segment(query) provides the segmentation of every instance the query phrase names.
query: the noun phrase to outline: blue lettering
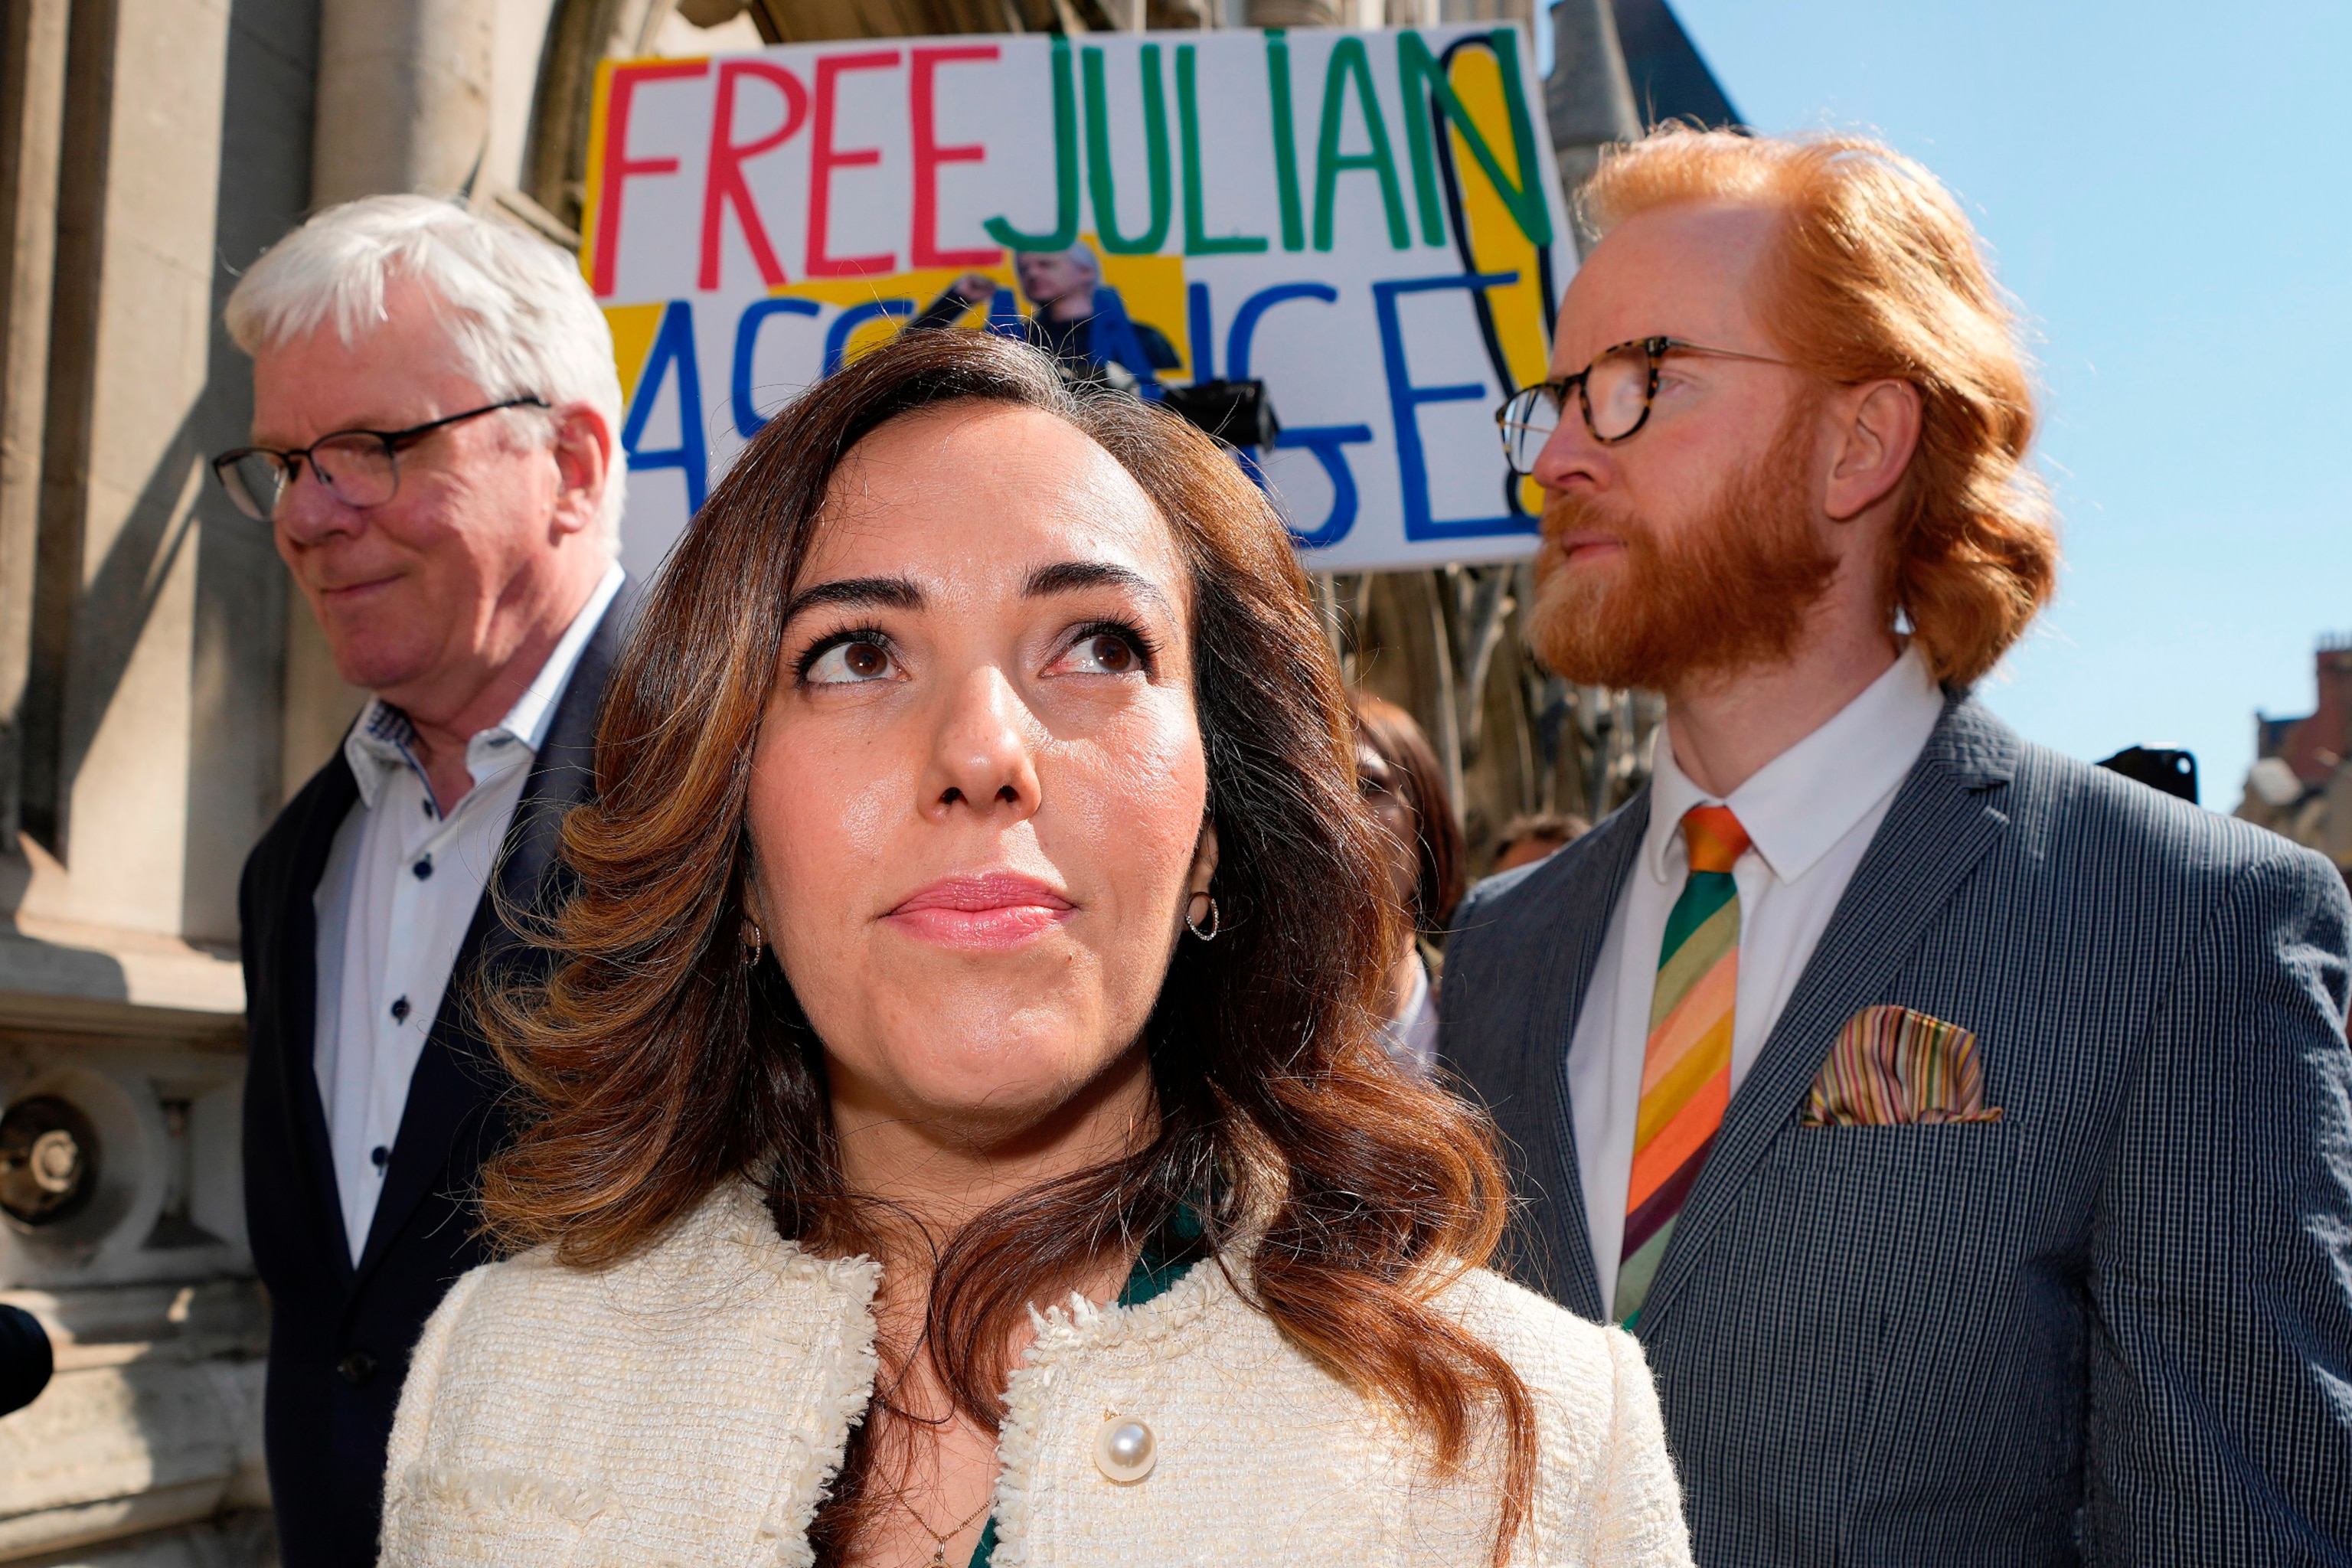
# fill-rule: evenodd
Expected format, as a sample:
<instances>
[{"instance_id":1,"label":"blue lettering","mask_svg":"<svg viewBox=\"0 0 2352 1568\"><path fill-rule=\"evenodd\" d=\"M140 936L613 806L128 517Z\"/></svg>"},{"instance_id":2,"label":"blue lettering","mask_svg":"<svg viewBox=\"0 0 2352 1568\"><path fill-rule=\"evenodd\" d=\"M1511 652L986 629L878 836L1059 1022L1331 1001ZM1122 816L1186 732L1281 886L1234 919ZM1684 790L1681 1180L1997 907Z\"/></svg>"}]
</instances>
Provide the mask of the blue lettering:
<instances>
[{"instance_id":1,"label":"blue lettering","mask_svg":"<svg viewBox=\"0 0 2352 1568\"><path fill-rule=\"evenodd\" d=\"M753 404L751 376L759 332L765 321L777 313L814 318L819 314L819 306L813 300L788 298L760 300L749 306L740 319L734 347L731 381L733 416L738 434L746 440L753 438L767 422L767 416L756 412Z\"/></svg>"},{"instance_id":2,"label":"blue lettering","mask_svg":"<svg viewBox=\"0 0 2352 1568\"><path fill-rule=\"evenodd\" d=\"M860 325L887 317L903 318L914 315L917 310L913 300L901 298L866 301L845 309L835 319L827 331L822 374L828 377L841 368L849 337Z\"/></svg>"},{"instance_id":3,"label":"blue lettering","mask_svg":"<svg viewBox=\"0 0 2352 1568\"><path fill-rule=\"evenodd\" d=\"M674 300L667 308L621 436L631 473L670 468L684 470L690 513L699 510L707 496L709 469L692 316L688 301ZM639 445L662 384L674 370L677 387L680 444L673 448L645 450Z\"/></svg>"},{"instance_id":4,"label":"blue lettering","mask_svg":"<svg viewBox=\"0 0 2352 1568\"><path fill-rule=\"evenodd\" d=\"M1213 327L1209 289L1206 283L1195 281L1187 285L1188 331L1194 384L1198 385L1214 380Z\"/></svg>"},{"instance_id":5,"label":"blue lettering","mask_svg":"<svg viewBox=\"0 0 2352 1568\"><path fill-rule=\"evenodd\" d=\"M1293 300L1309 299L1330 304L1339 300L1339 291L1331 286L1311 283L1276 285L1262 290L1247 299L1237 311L1229 331L1226 352L1227 377L1235 381L1251 379L1249 370L1254 335L1264 314L1274 306Z\"/></svg>"},{"instance_id":6,"label":"blue lettering","mask_svg":"<svg viewBox=\"0 0 2352 1568\"><path fill-rule=\"evenodd\" d=\"M1322 548L1339 542L1351 529L1360 507L1360 493L1344 449L1347 445L1368 443L1373 438L1368 426L1350 426L1283 428L1276 441L1276 449L1304 449L1312 452L1326 470L1334 490L1331 507L1322 522L1310 531L1292 530L1293 537L1301 548ZM1270 287L1248 298L1237 311L1228 335L1225 370L1232 380L1248 380L1255 333L1265 313L1276 305L1300 299L1335 304L1339 297L1338 289L1324 284L1295 283ZM1194 331L1196 342L1207 342L1205 288L1196 305ZM1265 482L1260 464L1245 452L1241 455L1244 470L1263 488Z\"/></svg>"},{"instance_id":7,"label":"blue lettering","mask_svg":"<svg viewBox=\"0 0 2352 1568\"><path fill-rule=\"evenodd\" d=\"M1419 386L1412 384L1406 361L1396 302L1399 296L1411 293L1501 287L1517 281L1516 272L1463 274L1378 283L1372 285L1395 431L1405 539L1409 542L1436 541L1535 532L1536 523L1514 504L1505 515L1486 518L1439 520L1432 517L1427 461L1417 421L1417 409L1423 405L1476 399L1491 395L1484 383Z\"/></svg>"},{"instance_id":8,"label":"blue lettering","mask_svg":"<svg viewBox=\"0 0 2352 1568\"><path fill-rule=\"evenodd\" d=\"M1349 444L1368 444L1374 438L1369 426L1360 425L1291 428L1281 430L1276 443L1277 449L1309 449L1325 468L1334 491L1332 505L1323 522L1310 532L1291 529L1295 542L1303 549L1324 548L1342 541L1351 529L1359 509L1359 492L1343 448Z\"/></svg>"}]
</instances>

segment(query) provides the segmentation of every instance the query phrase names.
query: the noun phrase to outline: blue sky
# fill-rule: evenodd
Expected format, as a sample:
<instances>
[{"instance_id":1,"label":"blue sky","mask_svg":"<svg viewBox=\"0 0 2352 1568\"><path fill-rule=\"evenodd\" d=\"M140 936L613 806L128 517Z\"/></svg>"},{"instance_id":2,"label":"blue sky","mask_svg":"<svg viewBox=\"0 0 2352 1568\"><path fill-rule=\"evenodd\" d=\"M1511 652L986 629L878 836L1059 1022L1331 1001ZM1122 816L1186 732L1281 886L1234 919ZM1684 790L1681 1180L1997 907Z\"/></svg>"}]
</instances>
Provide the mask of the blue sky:
<instances>
[{"instance_id":1,"label":"blue sky","mask_svg":"<svg viewBox=\"0 0 2352 1568\"><path fill-rule=\"evenodd\" d=\"M1990 705L2032 739L2089 760L2138 742L2183 743L2197 752L2207 805L2234 807L2252 753L2252 714L2307 711L2315 638L2352 628L2352 164L2339 108L2352 90L2352 4L2264 0L2219 7L2177 0L1671 0L1684 25L1748 122L1768 132L1828 128L1874 131L1938 172L1972 214L2026 315L2046 397L2040 458L2063 512L2067 563L2057 603L1983 690Z\"/></svg>"}]
</instances>

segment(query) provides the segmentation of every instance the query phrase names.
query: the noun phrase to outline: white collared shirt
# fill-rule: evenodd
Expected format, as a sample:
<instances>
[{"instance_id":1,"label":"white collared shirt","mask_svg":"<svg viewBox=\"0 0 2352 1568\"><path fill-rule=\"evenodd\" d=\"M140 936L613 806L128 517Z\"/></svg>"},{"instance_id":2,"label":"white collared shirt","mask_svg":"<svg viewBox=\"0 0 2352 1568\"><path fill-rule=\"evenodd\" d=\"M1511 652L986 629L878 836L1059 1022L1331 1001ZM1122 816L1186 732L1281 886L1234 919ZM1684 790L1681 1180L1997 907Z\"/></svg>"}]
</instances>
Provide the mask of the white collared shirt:
<instances>
[{"instance_id":1,"label":"white collared shirt","mask_svg":"<svg viewBox=\"0 0 2352 1568\"><path fill-rule=\"evenodd\" d=\"M1436 1055L1439 1034L1439 1015L1426 963L1416 951L1413 988L1400 1014L1381 1026L1381 1037L1387 1055L1397 1065L1414 1076L1428 1077Z\"/></svg>"},{"instance_id":2,"label":"white collared shirt","mask_svg":"<svg viewBox=\"0 0 2352 1568\"><path fill-rule=\"evenodd\" d=\"M1680 824L1686 811L1700 805L1728 805L1752 840L1732 870L1739 899L1740 935L1730 1075L1734 1095L1768 1038L1900 784L1920 755L1942 712L1943 696L1915 647L1830 721L1769 763L1724 800L1706 794L1677 766L1666 729L1656 745L1648 827L1612 917L1570 1044L1568 1071L1580 1173L1604 1312L1612 1310L1656 968L1668 916L1685 882L1688 860Z\"/></svg>"},{"instance_id":3,"label":"white collared shirt","mask_svg":"<svg viewBox=\"0 0 2352 1568\"><path fill-rule=\"evenodd\" d=\"M379 698L372 700L343 743L361 798L339 829L315 895L317 1000L314 1070L326 1117L348 1248L355 1265L363 1253L415 1068L436 1019L458 952L492 873L533 761L584 646L625 579L620 566L612 564L530 685L499 724L471 736L465 753L474 786L445 816L410 746L415 731L404 713Z\"/></svg>"}]
</instances>

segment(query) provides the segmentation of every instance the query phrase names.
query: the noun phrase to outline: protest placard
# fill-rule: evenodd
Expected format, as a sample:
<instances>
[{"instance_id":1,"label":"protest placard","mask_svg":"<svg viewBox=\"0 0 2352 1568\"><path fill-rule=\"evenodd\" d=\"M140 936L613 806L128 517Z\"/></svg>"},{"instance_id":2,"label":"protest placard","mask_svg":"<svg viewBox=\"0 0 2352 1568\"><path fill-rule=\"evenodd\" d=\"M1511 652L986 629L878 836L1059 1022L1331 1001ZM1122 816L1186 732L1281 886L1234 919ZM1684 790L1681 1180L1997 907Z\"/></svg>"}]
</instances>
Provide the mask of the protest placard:
<instances>
[{"instance_id":1,"label":"protest placard","mask_svg":"<svg viewBox=\"0 0 2352 1568\"><path fill-rule=\"evenodd\" d=\"M1544 374L1554 310L1574 254L1526 34L1516 26L1370 30L1225 31L864 40L702 58L608 62L599 74L583 224L583 265L612 322L627 407L622 437L631 472L623 556L636 572L654 565L732 456L793 394L896 331L956 326L1027 335L1083 372L1150 395L1209 379L1263 380L1282 428L1273 447L1241 453L1276 500L1312 570L1358 571L1514 558L1530 548L1539 498L1504 464L1490 414L1505 395Z\"/></svg>"}]
</instances>

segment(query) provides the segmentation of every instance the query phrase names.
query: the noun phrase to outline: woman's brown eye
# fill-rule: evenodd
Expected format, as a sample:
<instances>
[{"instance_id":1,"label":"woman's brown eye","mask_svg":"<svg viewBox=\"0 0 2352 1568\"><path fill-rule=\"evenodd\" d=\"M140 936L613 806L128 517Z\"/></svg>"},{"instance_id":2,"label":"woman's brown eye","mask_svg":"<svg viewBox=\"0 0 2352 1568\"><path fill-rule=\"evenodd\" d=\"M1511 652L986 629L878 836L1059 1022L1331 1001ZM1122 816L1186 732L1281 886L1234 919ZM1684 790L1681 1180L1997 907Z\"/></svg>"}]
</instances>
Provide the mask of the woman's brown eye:
<instances>
[{"instance_id":1,"label":"woman's brown eye","mask_svg":"<svg viewBox=\"0 0 2352 1568\"><path fill-rule=\"evenodd\" d=\"M1088 650L1097 665L1103 670L1112 673L1124 673L1135 667L1135 652L1124 639L1109 634L1102 634L1091 639Z\"/></svg>"},{"instance_id":2,"label":"woman's brown eye","mask_svg":"<svg viewBox=\"0 0 2352 1568\"><path fill-rule=\"evenodd\" d=\"M887 646L869 641L853 640L835 644L819 655L808 668L803 678L810 685L823 686L863 683L892 679L897 669Z\"/></svg>"}]
</instances>

